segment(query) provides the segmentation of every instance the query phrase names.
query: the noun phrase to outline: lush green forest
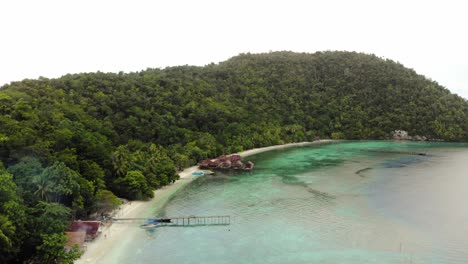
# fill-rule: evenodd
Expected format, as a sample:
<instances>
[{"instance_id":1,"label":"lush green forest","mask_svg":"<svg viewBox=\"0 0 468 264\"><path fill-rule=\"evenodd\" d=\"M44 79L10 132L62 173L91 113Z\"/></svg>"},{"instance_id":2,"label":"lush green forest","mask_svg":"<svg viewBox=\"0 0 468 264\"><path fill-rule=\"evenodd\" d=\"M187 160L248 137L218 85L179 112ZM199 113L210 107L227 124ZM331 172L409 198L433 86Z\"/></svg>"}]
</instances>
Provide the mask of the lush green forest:
<instances>
[{"instance_id":1,"label":"lush green forest","mask_svg":"<svg viewBox=\"0 0 468 264\"><path fill-rule=\"evenodd\" d=\"M274 52L263 54L242 54L219 64L211 64L203 67L185 66L146 70L134 73L88 73L68 75L55 79L22 80L0 88L0 263L34 262L38 263L69 262L77 256L76 252L65 253L62 249L65 240L64 231L72 219L84 219L95 213L107 212L119 205L118 197L130 199L146 199L153 196L153 191L178 179L176 171L193 164L202 159L252 148L299 141L312 141L315 137L343 139L385 139L396 129L406 130L411 134L452 141L468 141L468 101L452 94L446 89L398 63L371 55L349 52L318 52L313 54L284 52Z\"/></svg>"}]
</instances>

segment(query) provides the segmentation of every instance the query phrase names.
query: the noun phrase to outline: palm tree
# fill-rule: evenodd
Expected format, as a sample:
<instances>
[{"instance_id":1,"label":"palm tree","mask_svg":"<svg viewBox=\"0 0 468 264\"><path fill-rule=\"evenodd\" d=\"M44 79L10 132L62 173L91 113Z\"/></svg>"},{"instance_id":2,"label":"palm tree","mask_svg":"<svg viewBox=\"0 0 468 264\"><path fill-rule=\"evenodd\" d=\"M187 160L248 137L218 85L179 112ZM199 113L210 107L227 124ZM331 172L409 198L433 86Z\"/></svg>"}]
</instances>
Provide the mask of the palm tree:
<instances>
[{"instance_id":1,"label":"palm tree","mask_svg":"<svg viewBox=\"0 0 468 264\"><path fill-rule=\"evenodd\" d=\"M42 200L48 202L49 202L50 194L52 187L47 174L43 173L42 173L34 179L34 183L36 184L37 188L37 190L33 193L36 195Z\"/></svg>"},{"instance_id":2,"label":"palm tree","mask_svg":"<svg viewBox=\"0 0 468 264\"><path fill-rule=\"evenodd\" d=\"M128 150L125 146L119 146L112 154L112 162L115 173L118 177L123 177L127 174L129 163L129 158L130 154Z\"/></svg>"}]
</instances>

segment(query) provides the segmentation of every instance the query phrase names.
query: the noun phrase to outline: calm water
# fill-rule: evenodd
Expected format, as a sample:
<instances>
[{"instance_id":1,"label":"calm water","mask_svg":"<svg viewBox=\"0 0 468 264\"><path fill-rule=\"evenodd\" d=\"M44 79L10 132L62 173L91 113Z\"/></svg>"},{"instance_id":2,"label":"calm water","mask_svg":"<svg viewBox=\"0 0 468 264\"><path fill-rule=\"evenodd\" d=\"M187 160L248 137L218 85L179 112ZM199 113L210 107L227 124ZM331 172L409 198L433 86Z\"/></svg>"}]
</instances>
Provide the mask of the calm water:
<instances>
[{"instance_id":1,"label":"calm water","mask_svg":"<svg viewBox=\"0 0 468 264\"><path fill-rule=\"evenodd\" d=\"M217 215L231 215L231 225L227 226L175 227L161 227L152 232L142 230L135 233L125 250L113 253L113 263L330 263L468 263L468 144L400 142L347 142L343 143L293 148L260 154L248 158L256 164L254 172L200 177L175 196L162 211L153 213L160 216ZM428 152L430 156L415 156L390 153L369 152L365 149L381 149L403 151Z\"/></svg>"}]
</instances>

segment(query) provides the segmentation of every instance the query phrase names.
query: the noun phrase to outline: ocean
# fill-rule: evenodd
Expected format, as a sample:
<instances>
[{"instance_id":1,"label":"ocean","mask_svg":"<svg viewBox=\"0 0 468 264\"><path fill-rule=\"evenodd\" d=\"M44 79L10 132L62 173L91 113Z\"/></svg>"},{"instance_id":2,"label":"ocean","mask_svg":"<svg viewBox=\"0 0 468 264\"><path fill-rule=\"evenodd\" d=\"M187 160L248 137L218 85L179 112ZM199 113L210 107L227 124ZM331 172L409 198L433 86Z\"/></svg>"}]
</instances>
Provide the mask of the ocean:
<instances>
[{"instance_id":1,"label":"ocean","mask_svg":"<svg viewBox=\"0 0 468 264\"><path fill-rule=\"evenodd\" d=\"M124 247L110 254L103 262L114 263L227 263L410 263L468 263L468 143L369 141L345 141L334 143L290 148L262 153L246 158L256 164L253 172L234 172L218 173L214 176L199 177L177 193L162 209L148 214L157 217L227 215L231 216L231 224L224 226L158 227L150 231L139 229L138 223L133 226L137 231L132 233ZM426 153L425 157L416 153Z\"/></svg>"}]
</instances>

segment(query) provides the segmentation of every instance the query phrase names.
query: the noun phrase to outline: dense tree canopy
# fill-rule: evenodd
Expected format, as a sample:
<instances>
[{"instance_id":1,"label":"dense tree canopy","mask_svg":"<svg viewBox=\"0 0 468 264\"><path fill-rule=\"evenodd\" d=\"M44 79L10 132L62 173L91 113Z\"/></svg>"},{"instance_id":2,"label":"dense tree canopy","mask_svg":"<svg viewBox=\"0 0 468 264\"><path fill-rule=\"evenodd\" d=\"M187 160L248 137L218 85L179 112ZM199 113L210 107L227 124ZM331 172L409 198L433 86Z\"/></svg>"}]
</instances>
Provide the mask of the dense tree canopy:
<instances>
[{"instance_id":1,"label":"dense tree canopy","mask_svg":"<svg viewBox=\"0 0 468 264\"><path fill-rule=\"evenodd\" d=\"M319 52L312 54L285 52L275 52L263 54L242 54L219 64L211 64L204 67L182 66L163 69L150 69L133 73L88 73L69 75L56 79L42 78L11 83L0 88L0 175L0 262L34 261L38 262L65 261L70 258L57 251L63 243L63 232L72 218L86 218L90 213L111 210L120 204L115 195L130 199L146 199L153 196L152 190L171 183L178 178L176 171L206 158L252 148L297 141L313 140L317 136L324 138L363 139L385 139L392 130L403 129L411 134L452 141L468 141L468 102L432 81L397 63L370 55L351 52Z\"/></svg>"}]
</instances>

